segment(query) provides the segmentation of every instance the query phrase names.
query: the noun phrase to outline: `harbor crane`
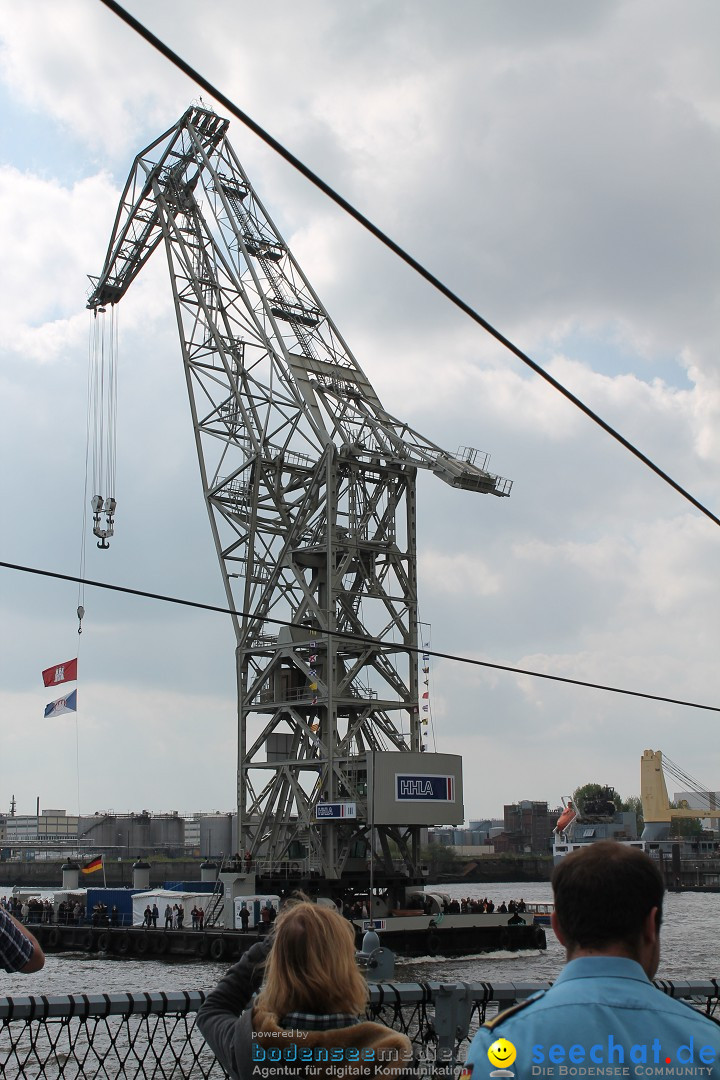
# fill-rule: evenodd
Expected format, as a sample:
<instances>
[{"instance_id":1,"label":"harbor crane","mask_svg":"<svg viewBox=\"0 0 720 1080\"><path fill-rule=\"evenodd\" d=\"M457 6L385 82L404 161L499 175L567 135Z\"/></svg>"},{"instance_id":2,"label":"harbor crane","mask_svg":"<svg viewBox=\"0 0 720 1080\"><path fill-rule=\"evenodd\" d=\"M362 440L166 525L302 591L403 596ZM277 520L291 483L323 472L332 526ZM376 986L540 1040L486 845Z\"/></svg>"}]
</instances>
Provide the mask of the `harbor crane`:
<instances>
[{"instance_id":1,"label":"harbor crane","mask_svg":"<svg viewBox=\"0 0 720 1080\"><path fill-rule=\"evenodd\" d=\"M676 764L663 757L662 751L645 750L641 759L641 796L644 820L643 840L650 842L667 839L670 833L672 819L681 820L716 819L720 818L720 808L714 805L716 796L694 784L694 794L699 796L710 805L703 807L671 806L664 774L664 767L668 766L674 778L681 782L692 779L684 775Z\"/></svg>"},{"instance_id":2,"label":"harbor crane","mask_svg":"<svg viewBox=\"0 0 720 1080\"><path fill-rule=\"evenodd\" d=\"M425 468L456 489L508 497L512 482L488 472L488 456L467 448L448 453L387 411L256 194L227 139L228 121L206 108L192 106L179 121L137 156L120 201L102 272L92 282L88 306L98 314L119 302L159 245L166 251L204 495L235 632L238 697L238 850L266 889L294 882L367 883L368 861L374 859L377 884L420 881L420 834L423 824L460 824L464 819L459 757L429 752L419 703L416 538L416 473Z\"/></svg>"}]
</instances>

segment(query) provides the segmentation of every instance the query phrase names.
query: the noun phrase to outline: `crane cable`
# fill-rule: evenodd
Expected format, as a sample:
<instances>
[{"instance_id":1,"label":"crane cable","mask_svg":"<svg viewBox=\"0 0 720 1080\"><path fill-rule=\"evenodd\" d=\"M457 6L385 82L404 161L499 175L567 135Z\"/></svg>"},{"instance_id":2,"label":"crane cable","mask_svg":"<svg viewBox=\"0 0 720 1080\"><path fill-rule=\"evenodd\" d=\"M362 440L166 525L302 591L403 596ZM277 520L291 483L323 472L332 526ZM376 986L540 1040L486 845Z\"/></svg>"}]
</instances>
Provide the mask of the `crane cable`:
<instances>
[{"instance_id":1,"label":"crane cable","mask_svg":"<svg viewBox=\"0 0 720 1080\"><path fill-rule=\"evenodd\" d=\"M460 310L545 381L704 515L720 527L720 518L682 486L567 388L499 331L472 307L340 194L196 70L114 0L99 0L174 65L214 98L243 124L316 187Z\"/></svg>"},{"instance_id":2,"label":"crane cable","mask_svg":"<svg viewBox=\"0 0 720 1080\"><path fill-rule=\"evenodd\" d=\"M92 504L94 521L93 533L102 538L97 547L107 547L106 538L112 534L116 499L117 365L119 329L115 308L111 306L110 329L106 324L104 308L94 309L90 315L88 359L85 467L77 613L78 621L78 634L82 635L82 621L85 613L83 581L86 567L86 532L89 488L92 487ZM105 529L100 527L101 513L105 514Z\"/></svg>"},{"instance_id":3,"label":"crane cable","mask_svg":"<svg viewBox=\"0 0 720 1080\"><path fill-rule=\"evenodd\" d=\"M88 356L86 402L86 434L85 467L82 508L82 523L80 543L79 576L77 601L78 635L82 635L82 622L85 612L84 604L85 600L85 590L83 580L85 576L86 562L86 539L89 475L92 421L92 381L94 346L93 324L91 323L88 341Z\"/></svg>"},{"instance_id":4,"label":"crane cable","mask_svg":"<svg viewBox=\"0 0 720 1080\"><path fill-rule=\"evenodd\" d=\"M116 507L116 454L118 323L115 305L110 305L110 327L105 320L106 309L102 307L91 311L88 387L88 446L86 450L86 487L88 460L91 464L92 480L93 534L99 538L97 546L103 550L109 547L108 539L114 534L114 519Z\"/></svg>"},{"instance_id":5,"label":"crane cable","mask_svg":"<svg viewBox=\"0 0 720 1080\"><path fill-rule=\"evenodd\" d=\"M592 682L561 676L434 650L424 650L432 657L458 663L532 677L563 684L592 689L653 701L720 713L720 705L711 705ZM243 618L247 617L254 618L253 614L235 609L114 584L85 578L81 583L91 587L164 602L195 609ZM8 569L68 582L77 582L81 580L77 576L9 562L0 559L0 568ZM351 641L365 645L372 641L380 649L387 648L389 643L347 632L322 630L322 635L342 641ZM263 623L307 630L305 625L265 615ZM403 645L403 650L409 654L422 655L422 646Z\"/></svg>"},{"instance_id":6,"label":"crane cable","mask_svg":"<svg viewBox=\"0 0 720 1080\"><path fill-rule=\"evenodd\" d=\"M663 755L662 761L664 769L670 774L670 776L685 787L688 792L700 797L703 801L705 805L697 809L718 810L718 817L720 817L720 808L711 805L710 794L710 789L688 773L664 754Z\"/></svg>"},{"instance_id":7,"label":"crane cable","mask_svg":"<svg viewBox=\"0 0 720 1080\"><path fill-rule=\"evenodd\" d=\"M88 348L85 469L77 599L78 637L76 653L79 662L83 619L85 615L85 585L88 496L91 471L92 479L94 522L94 534L101 535L98 524L101 506L106 514L111 501L114 514L115 500L117 390L118 324L113 307L108 335L103 308L99 319L97 309L91 313ZM75 747L78 815L80 814L80 776L79 725L76 711L75 716ZM98 546L107 546L105 537Z\"/></svg>"}]
</instances>

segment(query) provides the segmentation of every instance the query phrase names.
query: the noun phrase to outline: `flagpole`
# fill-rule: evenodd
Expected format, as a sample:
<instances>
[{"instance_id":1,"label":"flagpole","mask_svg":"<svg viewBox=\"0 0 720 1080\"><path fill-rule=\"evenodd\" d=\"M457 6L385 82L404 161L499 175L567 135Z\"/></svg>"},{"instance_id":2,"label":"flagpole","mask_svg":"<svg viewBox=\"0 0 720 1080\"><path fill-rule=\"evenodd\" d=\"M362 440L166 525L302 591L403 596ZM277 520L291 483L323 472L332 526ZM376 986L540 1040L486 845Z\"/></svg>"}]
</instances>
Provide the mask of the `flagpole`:
<instances>
[{"instance_id":1,"label":"flagpole","mask_svg":"<svg viewBox=\"0 0 720 1080\"><path fill-rule=\"evenodd\" d=\"M102 868L103 872L104 888L107 889L106 876L105 866L104 859L104 854L101 854Z\"/></svg>"}]
</instances>

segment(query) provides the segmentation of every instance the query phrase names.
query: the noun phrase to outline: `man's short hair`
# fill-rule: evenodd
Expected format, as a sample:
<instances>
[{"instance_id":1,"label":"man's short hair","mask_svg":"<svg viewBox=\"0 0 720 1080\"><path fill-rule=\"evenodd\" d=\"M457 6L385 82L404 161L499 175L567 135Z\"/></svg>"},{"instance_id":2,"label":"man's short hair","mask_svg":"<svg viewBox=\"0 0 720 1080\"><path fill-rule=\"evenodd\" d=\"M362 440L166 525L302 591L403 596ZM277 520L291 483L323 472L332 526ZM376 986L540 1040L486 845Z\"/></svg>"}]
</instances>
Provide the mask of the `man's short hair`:
<instances>
[{"instance_id":1,"label":"man's short hair","mask_svg":"<svg viewBox=\"0 0 720 1080\"><path fill-rule=\"evenodd\" d=\"M614 943L620 943L632 948L638 942L645 919L652 908L658 907L657 928L660 927L664 889L663 878L658 868L642 850L614 841L599 841L565 856L555 868L552 879L556 916L569 948L604 948Z\"/></svg>"}]
</instances>

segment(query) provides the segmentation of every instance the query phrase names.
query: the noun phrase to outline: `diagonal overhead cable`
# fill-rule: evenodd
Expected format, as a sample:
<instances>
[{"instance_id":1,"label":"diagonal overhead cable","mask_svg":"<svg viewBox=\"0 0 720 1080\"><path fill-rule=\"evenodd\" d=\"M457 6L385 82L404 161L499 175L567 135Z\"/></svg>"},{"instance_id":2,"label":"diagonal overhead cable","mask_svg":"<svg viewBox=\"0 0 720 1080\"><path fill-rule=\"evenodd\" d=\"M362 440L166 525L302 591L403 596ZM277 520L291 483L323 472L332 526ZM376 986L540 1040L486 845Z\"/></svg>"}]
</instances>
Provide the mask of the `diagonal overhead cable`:
<instances>
[{"instance_id":1,"label":"diagonal overhead cable","mask_svg":"<svg viewBox=\"0 0 720 1080\"><path fill-rule=\"evenodd\" d=\"M210 95L315 186L459 309L571 402L595 423L703 514L719 526L720 518L696 498L548 372L493 326L467 303L356 208L210 82L114 0L100 1L193 81Z\"/></svg>"},{"instance_id":2,"label":"diagonal overhead cable","mask_svg":"<svg viewBox=\"0 0 720 1080\"><path fill-rule=\"evenodd\" d=\"M409 653L422 654L458 663L521 675L653 701L720 713L720 707L602 684L550 674L438 651L419 646L404 645L403 649ZM255 617L250 613L215 605L113 584L0 560L0 568L18 571L52 579L77 583L100 589L159 601L199 610L242 617ZM359 637L349 632L317 630L317 635L347 641L360 641L364 645L374 643L381 649L387 644L365 636ZM280 626L307 629L303 624L264 615L262 622Z\"/></svg>"}]
</instances>

